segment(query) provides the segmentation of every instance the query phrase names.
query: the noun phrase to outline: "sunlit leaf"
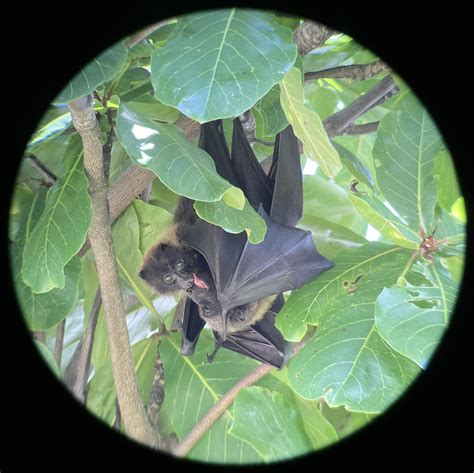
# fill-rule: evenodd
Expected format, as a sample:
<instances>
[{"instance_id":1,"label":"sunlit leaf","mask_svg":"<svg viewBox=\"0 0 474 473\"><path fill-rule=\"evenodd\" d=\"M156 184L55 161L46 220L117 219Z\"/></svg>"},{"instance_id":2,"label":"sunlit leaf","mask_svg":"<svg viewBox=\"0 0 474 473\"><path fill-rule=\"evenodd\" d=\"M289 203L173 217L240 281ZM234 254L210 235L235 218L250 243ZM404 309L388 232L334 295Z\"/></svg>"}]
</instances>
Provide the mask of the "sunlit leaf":
<instances>
[{"instance_id":1,"label":"sunlit leaf","mask_svg":"<svg viewBox=\"0 0 474 473\"><path fill-rule=\"evenodd\" d=\"M151 65L152 79L156 97L164 103L175 107L188 116L202 123L219 118L234 117L248 110L276 84L292 66L296 57L296 47L292 40L292 30L278 24L274 15L266 12L233 8L224 10L213 10L187 15L180 18L171 38L164 47L154 52Z\"/></svg>"},{"instance_id":2,"label":"sunlit leaf","mask_svg":"<svg viewBox=\"0 0 474 473\"><path fill-rule=\"evenodd\" d=\"M331 177L337 175L341 168L341 162L338 154L329 141L327 134L318 115L304 104L304 89L301 83L301 72L295 67L280 81L281 95L281 104L288 120L292 126L295 134L303 143L305 153L312 158L318 163L325 174Z\"/></svg>"}]
</instances>

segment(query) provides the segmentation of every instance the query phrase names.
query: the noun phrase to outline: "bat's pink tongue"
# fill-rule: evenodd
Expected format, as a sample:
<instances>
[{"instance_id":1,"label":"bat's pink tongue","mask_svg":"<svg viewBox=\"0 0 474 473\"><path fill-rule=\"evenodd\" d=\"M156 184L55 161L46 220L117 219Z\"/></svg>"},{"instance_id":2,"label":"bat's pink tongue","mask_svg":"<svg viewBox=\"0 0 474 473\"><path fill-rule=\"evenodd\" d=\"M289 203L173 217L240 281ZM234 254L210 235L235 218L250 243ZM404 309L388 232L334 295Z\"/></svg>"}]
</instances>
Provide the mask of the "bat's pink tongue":
<instances>
[{"instance_id":1,"label":"bat's pink tongue","mask_svg":"<svg viewBox=\"0 0 474 473\"><path fill-rule=\"evenodd\" d=\"M208 288L207 284L203 281L194 273L192 273L194 282L197 287L200 288L204 289L208 289Z\"/></svg>"}]
</instances>

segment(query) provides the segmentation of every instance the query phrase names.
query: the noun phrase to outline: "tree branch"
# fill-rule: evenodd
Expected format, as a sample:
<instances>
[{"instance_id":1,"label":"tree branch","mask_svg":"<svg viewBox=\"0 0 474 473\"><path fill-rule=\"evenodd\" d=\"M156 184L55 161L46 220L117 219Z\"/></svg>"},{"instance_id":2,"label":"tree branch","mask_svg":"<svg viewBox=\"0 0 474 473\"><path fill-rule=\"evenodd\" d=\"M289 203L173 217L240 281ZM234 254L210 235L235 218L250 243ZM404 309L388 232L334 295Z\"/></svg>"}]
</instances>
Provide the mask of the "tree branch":
<instances>
[{"instance_id":1,"label":"tree branch","mask_svg":"<svg viewBox=\"0 0 474 473\"><path fill-rule=\"evenodd\" d=\"M104 171L103 152L98 125L92 105L91 96L86 96L69 103L73 123L82 138L84 154L84 168L89 181L89 192L92 204L92 219L89 231L89 239L96 263L108 335L112 368L118 400L125 430L134 439L151 446L156 446L157 442L156 434L149 421L139 395L125 315L123 299L119 283L119 278L112 237L110 215Z\"/></svg>"},{"instance_id":2,"label":"tree branch","mask_svg":"<svg viewBox=\"0 0 474 473\"><path fill-rule=\"evenodd\" d=\"M56 332L55 348L54 355L57 364L59 368L61 367L61 363L63 346L65 326L65 319L64 319L57 325Z\"/></svg>"},{"instance_id":3,"label":"tree branch","mask_svg":"<svg viewBox=\"0 0 474 473\"><path fill-rule=\"evenodd\" d=\"M341 78L350 79L356 81L362 81L370 78L383 71L389 70L389 66L380 60L368 64L360 65L358 64L336 67L318 71L308 72L304 73L304 81L306 82L314 79L327 78Z\"/></svg>"},{"instance_id":4,"label":"tree branch","mask_svg":"<svg viewBox=\"0 0 474 473\"><path fill-rule=\"evenodd\" d=\"M261 364L245 377L240 380L228 391L217 402L193 428L183 440L176 446L172 449L171 453L178 457L184 457L197 443L212 426L224 413L230 406L239 392L255 383L272 370L277 369L272 366L265 364ZM293 349L292 357L304 346L306 339L295 345Z\"/></svg>"},{"instance_id":5,"label":"tree branch","mask_svg":"<svg viewBox=\"0 0 474 473\"><path fill-rule=\"evenodd\" d=\"M349 125L346 129L345 128L341 134L354 135L360 135L367 134L372 132L377 131L380 122L376 121L377 122L370 122L365 124L357 125Z\"/></svg>"},{"instance_id":6,"label":"tree branch","mask_svg":"<svg viewBox=\"0 0 474 473\"><path fill-rule=\"evenodd\" d=\"M330 137L339 135L358 118L371 108L380 103L380 100L395 90L397 87L391 76L389 75L383 79L372 89L357 99L344 109L332 115L324 120L323 124L327 132Z\"/></svg>"},{"instance_id":7,"label":"tree branch","mask_svg":"<svg viewBox=\"0 0 474 473\"><path fill-rule=\"evenodd\" d=\"M315 49L321 45L331 36L337 32L330 29L324 25L310 20L306 20L297 27L294 33L294 40L297 45L299 54L304 55Z\"/></svg>"}]
</instances>

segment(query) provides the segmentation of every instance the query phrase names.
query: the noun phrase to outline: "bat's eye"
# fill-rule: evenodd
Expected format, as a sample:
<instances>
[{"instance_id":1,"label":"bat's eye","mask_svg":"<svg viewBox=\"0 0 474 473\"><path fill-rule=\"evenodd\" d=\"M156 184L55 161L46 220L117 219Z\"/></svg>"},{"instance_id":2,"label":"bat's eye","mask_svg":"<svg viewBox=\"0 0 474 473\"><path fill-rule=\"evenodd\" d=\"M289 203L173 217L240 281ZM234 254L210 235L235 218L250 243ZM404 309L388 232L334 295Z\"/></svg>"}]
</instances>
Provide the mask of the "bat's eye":
<instances>
[{"instance_id":1,"label":"bat's eye","mask_svg":"<svg viewBox=\"0 0 474 473\"><path fill-rule=\"evenodd\" d=\"M183 259L179 259L177 260L175 265L178 270L182 270L183 269L185 264Z\"/></svg>"},{"instance_id":2,"label":"bat's eye","mask_svg":"<svg viewBox=\"0 0 474 473\"><path fill-rule=\"evenodd\" d=\"M173 276L170 274L165 274L163 278L165 283L169 284L173 282Z\"/></svg>"}]
</instances>

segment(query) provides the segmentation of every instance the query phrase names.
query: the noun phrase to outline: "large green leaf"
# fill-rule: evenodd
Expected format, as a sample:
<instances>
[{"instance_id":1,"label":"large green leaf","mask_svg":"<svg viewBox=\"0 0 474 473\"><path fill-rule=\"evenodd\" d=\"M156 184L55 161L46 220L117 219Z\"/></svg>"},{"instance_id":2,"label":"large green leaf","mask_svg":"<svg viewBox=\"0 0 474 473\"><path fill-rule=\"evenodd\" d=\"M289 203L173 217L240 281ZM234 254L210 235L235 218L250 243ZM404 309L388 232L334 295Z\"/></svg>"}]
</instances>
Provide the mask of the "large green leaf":
<instances>
[{"instance_id":1,"label":"large green leaf","mask_svg":"<svg viewBox=\"0 0 474 473\"><path fill-rule=\"evenodd\" d=\"M375 311L375 320L378 331L388 344L397 351L410 358L422 367L426 367L433 352L436 348L447 326L457 294L457 285L438 261L434 260L432 265L423 264L422 271L434 286L394 286L385 288L376 300Z\"/></svg>"},{"instance_id":2,"label":"large green leaf","mask_svg":"<svg viewBox=\"0 0 474 473\"><path fill-rule=\"evenodd\" d=\"M220 118L234 117L249 109L275 85L292 66L296 58L296 48L292 38L292 32L289 28L279 25L272 13L234 8L223 10L212 10L184 16L180 18L172 37L163 48L157 50L153 53L151 65L152 79L156 97L165 104L176 107L184 114L202 123Z\"/></svg>"},{"instance_id":3,"label":"large green leaf","mask_svg":"<svg viewBox=\"0 0 474 473\"><path fill-rule=\"evenodd\" d=\"M112 79L119 74L125 65L128 55L127 49L123 43L119 42L96 57L87 65L71 80L54 100L53 103L67 103L78 98L89 94L95 90L98 86Z\"/></svg>"},{"instance_id":4,"label":"large green leaf","mask_svg":"<svg viewBox=\"0 0 474 473\"><path fill-rule=\"evenodd\" d=\"M166 375L165 390L165 399L161 410L168 417L179 440L183 439L195 425L230 388L252 370L257 365L255 361L228 350L220 350L212 364L208 363L206 355L213 350L213 335L206 330L201 333L195 354L191 357L184 357L180 354L179 337L174 335L163 340L160 345L160 351ZM187 458L199 461L240 464L262 462L262 457L253 446L229 434L228 431L234 421L232 410L227 410L212 426L209 430L190 452Z\"/></svg>"},{"instance_id":5,"label":"large green leaf","mask_svg":"<svg viewBox=\"0 0 474 473\"><path fill-rule=\"evenodd\" d=\"M335 266L298 290L294 290L276 319L276 325L286 339L292 341L299 341L306 332L306 324L317 325L326 313L328 307L336 297L344 296L347 300L351 300L347 292L353 284L360 277L362 282L377 269L383 272L385 266L401 261L407 262L411 253L410 251L376 242L370 242L354 250L342 250L334 260ZM374 300L378 293L373 292Z\"/></svg>"},{"instance_id":6,"label":"large green leaf","mask_svg":"<svg viewBox=\"0 0 474 473\"><path fill-rule=\"evenodd\" d=\"M436 156L442 144L438 130L428 113L412 93L407 92L400 97L393 109L381 120L373 153L374 159L380 163L376 170L378 184L382 193L388 201L408 224L417 231L420 227L427 233L431 232L433 228L434 208L437 196L436 182L433 176L433 169Z\"/></svg>"},{"instance_id":7,"label":"large green leaf","mask_svg":"<svg viewBox=\"0 0 474 473\"><path fill-rule=\"evenodd\" d=\"M195 210L199 217L213 224L221 227L226 231L230 233L238 233L245 231L247 234L249 242L256 244L262 242L266 233L266 225L264 219L257 214L246 200L243 210L239 210L225 205L222 201L212 202L201 202L197 201L194 205Z\"/></svg>"},{"instance_id":8,"label":"large green leaf","mask_svg":"<svg viewBox=\"0 0 474 473\"><path fill-rule=\"evenodd\" d=\"M46 200L44 212L36 224L25 246L23 256L22 277L26 284L30 286L33 292L40 293L47 292L56 287L61 288L65 287L64 267L79 250L85 241L91 218L91 209L90 198L87 191L88 182L82 166L82 160L81 143L78 136L74 136L64 158L66 171L49 190Z\"/></svg>"},{"instance_id":9,"label":"large green leaf","mask_svg":"<svg viewBox=\"0 0 474 473\"><path fill-rule=\"evenodd\" d=\"M400 221L385 205L374 196L370 197L362 193L352 193L348 196L354 207L366 220L369 224L394 243L406 248L416 249L421 240L418 234Z\"/></svg>"},{"instance_id":10,"label":"large green leaf","mask_svg":"<svg viewBox=\"0 0 474 473\"><path fill-rule=\"evenodd\" d=\"M303 397L310 399L323 398L332 407L343 405L350 410L371 413L381 412L400 396L419 371L416 364L391 348L376 331L374 316L375 299L384 287L393 285L404 269L410 256L410 251L395 247L388 247L379 243L370 243L354 252L341 253L334 269L330 270L336 273L330 281L320 281L315 302L321 312L316 333L300 352L293 358L289 367L288 378L295 391Z\"/></svg>"},{"instance_id":11,"label":"large green leaf","mask_svg":"<svg viewBox=\"0 0 474 473\"><path fill-rule=\"evenodd\" d=\"M56 325L68 315L76 303L78 298L79 274L81 270L81 263L76 257L65 267L65 287L61 289L54 289L44 294L36 294L22 281L21 274L22 257L25 244L31 236L31 232L35 224L42 214L45 203L45 189L41 187L38 192L31 197L21 210L19 228L16 241L11 244L10 250L13 278L15 288L19 303L28 326L30 330L45 330Z\"/></svg>"},{"instance_id":12,"label":"large green leaf","mask_svg":"<svg viewBox=\"0 0 474 473\"><path fill-rule=\"evenodd\" d=\"M327 176L334 177L341 170L341 164L339 156L329 140L320 118L315 112L304 105L304 90L301 80L301 73L298 68L293 67L285 76L280 83L281 93L281 104L288 120L292 126L295 134L303 143L305 153L316 161Z\"/></svg>"},{"instance_id":13,"label":"large green leaf","mask_svg":"<svg viewBox=\"0 0 474 473\"><path fill-rule=\"evenodd\" d=\"M135 112L122 103L119 108L117 122L117 132L119 140L133 161L140 166L153 171L165 185L177 193L193 199L209 202L223 199L224 194L228 193L237 201L244 205L245 198L241 190L233 186L217 174L212 158L204 151L188 141L181 130L174 125L157 123Z\"/></svg>"},{"instance_id":14,"label":"large green leaf","mask_svg":"<svg viewBox=\"0 0 474 473\"><path fill-rule=\"evenodd\" d=\"M254 386L239 392L234 402L234 421L229 432L233 435L253 446L266 462L288 459L307 453L312 450L312 445L305 432L302 418L295 404L281 394L261 387Z\"/></svg>"}]
</instances>

